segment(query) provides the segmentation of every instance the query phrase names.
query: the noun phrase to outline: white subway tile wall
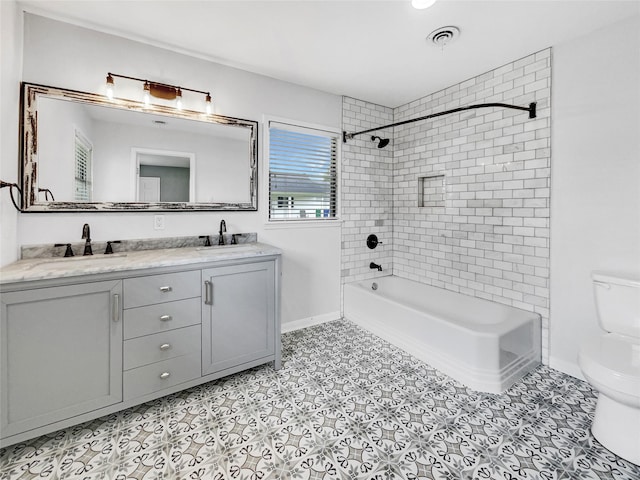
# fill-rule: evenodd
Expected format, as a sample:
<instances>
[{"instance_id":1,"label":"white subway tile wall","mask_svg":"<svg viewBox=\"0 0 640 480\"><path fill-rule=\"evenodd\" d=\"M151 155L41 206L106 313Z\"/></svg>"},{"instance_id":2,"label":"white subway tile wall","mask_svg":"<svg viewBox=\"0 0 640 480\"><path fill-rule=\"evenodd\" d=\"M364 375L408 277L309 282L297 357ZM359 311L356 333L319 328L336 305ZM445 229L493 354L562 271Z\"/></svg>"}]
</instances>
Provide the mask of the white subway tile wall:
<instances>
[{"instance_id":1,"label":"white subway tile wall","mask_svg":"<svg viewBox=\"0 0 640 480\"><path fill-rule=\"evenodd\" d=\"M550 99L551 49L546 49L461 83L393 109L393 115L385 108L348 98L344 99L343 120L346 130L361 129L387 122L397 122L471 104L500 102L523 106L537 101L537 119L531 120L526 112L496 108L468 111L393 128L393 151L377 150L366 135L350 141L343 147L343 217L346 221L343 230L343 282L365 279L369 259L388 264L386 272L451 290L537 312L542 316L542 351L544 364L548 361L550 156ZM444 174L446 187L444 206L418 207L418 178ZM381 252L371 256L364 243L369 222L384 215L384 237L392 233L393 241Z\"/></svg>"},{"instance_id":2,"label":"white subway tile wall","mask_svg":"<svg viewBox=\"0 0 640 480\"><path fill-rule=\"evenodd\" d=\"M342 204L342 279L343 283L392 274L393 268L392 218L393 214L393 143L382 149L377 148L378 142L371 141L371 135L377 135L386 138L392 138L393 129L387 129L357 136L342 145ZM343 129L351 133L387 124L393 123L393 109L347 97L343 98ZM373 251L367 247L366 240L369 234L376 234L381 243ZM382 272L368 268L371 261L382 266Z\"/></svg>"}]
</instances>

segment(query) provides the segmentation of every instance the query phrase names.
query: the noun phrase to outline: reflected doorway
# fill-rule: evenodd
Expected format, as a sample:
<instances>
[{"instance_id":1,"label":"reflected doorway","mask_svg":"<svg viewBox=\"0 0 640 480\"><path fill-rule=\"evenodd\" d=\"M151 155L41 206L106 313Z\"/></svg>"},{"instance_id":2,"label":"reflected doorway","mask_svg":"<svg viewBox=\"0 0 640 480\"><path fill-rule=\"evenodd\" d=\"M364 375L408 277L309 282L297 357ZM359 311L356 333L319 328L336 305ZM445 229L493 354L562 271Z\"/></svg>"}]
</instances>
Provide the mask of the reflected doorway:
<instances>
[{"instance_id":1,"label":"reflected doorway","mask_svg":"<svg viewBox=\"0 0 640 480\"><path fill-rule=\"evenodd\" d=\"M132 148L132 162L134 171L133 186L135 190L135 198L137 202L178 202L187 203L195 201L195 154L188 152L179 152L139 148Z\"/></svg>"},{"instance_id":2,"label":"reflected doorway","mask_svg":"<svg viewBox=\"0 0 640 480\"><path fill-rule=\"evenodd\" d=\"M137 201L144 202L160 202L160 177L152 177L140 176L139 179L138 198Z\"/></svg>"}]
</instances>

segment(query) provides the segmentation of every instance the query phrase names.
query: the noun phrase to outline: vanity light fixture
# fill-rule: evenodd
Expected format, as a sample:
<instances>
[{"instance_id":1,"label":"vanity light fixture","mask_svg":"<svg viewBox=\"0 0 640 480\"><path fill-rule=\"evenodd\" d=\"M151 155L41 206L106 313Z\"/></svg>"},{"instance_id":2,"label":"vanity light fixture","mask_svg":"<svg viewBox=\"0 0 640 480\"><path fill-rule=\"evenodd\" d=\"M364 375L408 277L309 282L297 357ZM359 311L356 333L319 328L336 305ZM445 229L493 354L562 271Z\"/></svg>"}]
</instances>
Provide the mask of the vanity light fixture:
<instances>
[{"instance_id":1,"label":"vanity light fixture","mask_svg":"<svg viewBox=\"0 0 640 480\"><path fill-rule=\"evenodd\" d=\"M143 99L145 106L151 106L151 97L167 100L176 100L175 108L182 111L183 105L183 99L182 92L185 91L197 93L205 95L205 110L207 115L212 114L212 99L209 91L208 92L177 86L167 84L134 77L117 74L109 72L107 76L106 85L106 92L107 96L111 101L114 97L114 77L137 81L143 83Z\"/></svg>"},{"instance_id":2,"label":"vanity light fixture","mask_svg":"<svg viewBox=\"0 0 640 480\"><path fill-rule=\"evenodd\" d=\"M430 7L435 4L436 0L412 0L412 6L416 9L426 9Z\"/></svg>"}]
</instances>

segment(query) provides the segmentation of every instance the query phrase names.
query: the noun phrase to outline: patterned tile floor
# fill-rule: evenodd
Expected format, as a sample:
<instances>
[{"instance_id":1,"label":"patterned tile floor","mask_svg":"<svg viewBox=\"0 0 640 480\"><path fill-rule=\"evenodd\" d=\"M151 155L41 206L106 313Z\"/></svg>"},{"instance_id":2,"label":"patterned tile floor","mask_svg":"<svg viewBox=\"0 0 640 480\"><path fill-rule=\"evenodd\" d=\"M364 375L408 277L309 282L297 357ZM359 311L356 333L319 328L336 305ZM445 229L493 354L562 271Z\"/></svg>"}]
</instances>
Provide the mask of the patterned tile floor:
<instances>
[{"instance_id":1,"label":"patterned tile floor","mask_svg":"<svg viewBox=\"0 0 640 480\"><path fill-rule=\"evenodd\" d=\"M342 320L283 335L283 368L277 372L266 365L153 401L128 410L0 450L0 479L192 479L534 479L640 479L640 468L611 454L592 437L589 430L597 395L587 384L549 368L541 366L502 395L478 394L349 322Z\"/></svg>"}]
</instances>

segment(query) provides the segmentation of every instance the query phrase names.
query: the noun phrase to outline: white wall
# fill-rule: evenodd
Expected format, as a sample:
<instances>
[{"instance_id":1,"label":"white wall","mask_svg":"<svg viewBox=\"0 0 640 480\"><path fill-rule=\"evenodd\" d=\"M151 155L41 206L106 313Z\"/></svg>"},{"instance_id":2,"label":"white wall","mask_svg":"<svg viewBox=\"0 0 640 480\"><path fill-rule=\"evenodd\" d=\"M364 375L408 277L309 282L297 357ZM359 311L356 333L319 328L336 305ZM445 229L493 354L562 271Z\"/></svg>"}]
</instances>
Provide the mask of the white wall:
<instances>
[{"instance_id":1,"label":"white wall","mask_svg":"<svg viewBox=\"0 0 640 480\"><path fill-rule=\"evenodd\" d=\"M590 275L593 270L617 271L640 276L640 17L636 16L608 28L553 47L552 130L551 257L550 366L579 377L577 355L580 343L602 333L597 321Z\"/></svg>"},{"instance_id":2,"label":"white wall","mask_svg":"<svg viewBox=\"0 0 640 480\"><path fill-rule=\"evenodd\" d=\"M23 81L91 92L103 93L107 71L213 92L215 113L261 121L264 114L339 128L341 123L341 97L224 66L129 40L32 15L26 14L24 37ZM32 244L74 241L80 239L82 223L90 223L94 241L106 240L210 234L217 233L220 220L225 218L229 232L258 231L258 239L283 248L283 323L304 319L336 315L340 308L340 227L289 229L265 227L265 191L260 191L259 212L217 212L165 213L166 230L153 230L153 213L93 213L20 214L18 221L18 244ZM122 91L124 82L117 82L118 96ZM185 96L185 108L195 108ZM259 166L260 176L265 171L261 160ZM263 147L260 140L259 149L261 158Z\"/></svg>"},{"instance_id":3,"label":"white wall","mask_svg":"<svg viewBox=\"0 0 640 480\"><path fill-rule=\"evenodd\" d=\"M0 1L0 30L1 34L0 49L1 66L0 71L0 179L12 183L20 183L18 179L18 156L19 152L18 141L19 89L21 77L22 53L22 15L14 1ZM18 214L10 200L9 188L0 190L0 265L11 263L17 259L18 251L18 242L16 234Z\"/></svg>"}]
</instances>

